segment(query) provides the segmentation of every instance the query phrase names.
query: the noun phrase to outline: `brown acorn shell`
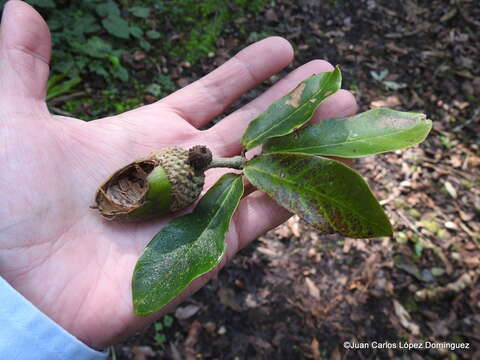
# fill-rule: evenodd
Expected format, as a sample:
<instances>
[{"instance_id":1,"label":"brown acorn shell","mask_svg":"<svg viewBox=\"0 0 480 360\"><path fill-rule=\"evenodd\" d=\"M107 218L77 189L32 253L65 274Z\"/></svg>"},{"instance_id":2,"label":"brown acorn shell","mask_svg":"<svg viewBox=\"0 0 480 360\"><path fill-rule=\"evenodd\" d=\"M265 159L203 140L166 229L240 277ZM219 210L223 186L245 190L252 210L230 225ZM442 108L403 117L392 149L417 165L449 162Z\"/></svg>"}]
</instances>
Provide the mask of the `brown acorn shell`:
<instances>
[{"instance_id":1,"label":"brown acorn shell","mask_svg":"<svg viewBox=\"0 0 480 360\"><path fill-rule=\"evenodd\" d=\"M155 211L155 207L142 210L149 188L147 177L158 165L162 167L171 185L170 193L165 195L171 198L169 211L174 212L186 208L197 200L203 188L205 176L203 172L196 171L190 164L187 150L180 147L169 147L153 153L144 158L136 160L117 171L104 182L98 189L95 200L96 206L104 218L127 221L142 220L151 218L166 213Z\"/></svg>"}]
</instances>

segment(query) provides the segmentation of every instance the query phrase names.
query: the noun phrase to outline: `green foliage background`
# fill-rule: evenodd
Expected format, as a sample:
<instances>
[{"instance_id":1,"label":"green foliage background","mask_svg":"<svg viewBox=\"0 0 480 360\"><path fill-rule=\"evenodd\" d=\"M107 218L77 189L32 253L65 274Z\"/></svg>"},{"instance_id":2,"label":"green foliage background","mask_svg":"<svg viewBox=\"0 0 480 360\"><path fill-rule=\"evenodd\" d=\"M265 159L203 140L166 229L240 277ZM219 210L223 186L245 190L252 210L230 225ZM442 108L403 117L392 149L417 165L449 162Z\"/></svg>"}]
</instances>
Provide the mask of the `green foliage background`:
<instances>
[{"instance_id":1,"label":"green foliage background","mask_svg":"<svg viewBox=\"0 0 480 360\"><path fill-rule=\"evenodd\" d=\"M213 0L168 0L158 1L150 0L138 1L86 0L80 1L58 0L26 0L42 14L47 21L51 32L53 49L51 67L51 82L49 86L49 100L77 90L93 79L101 79L102 94L94 99L88 98L78 99L62 103L62 109L87 120L96 117L124 111L137 106L141 103L145 94L149 93L156 97L161 97L175 90L176 86L168 75L158 71L157 63L160 56L166 57L170 63L180 63L186 61L194 65L216 49L216 40L224 32L233 31L231 25L236 19L262 10L267 0L233 0L229 1ZM133 55L136 51L142 51L146 55L143 61L149 63L148 69L157 69L153 72L138 74L136 69L131 68L125 60L125 54ZM92 110L87 115L81 111L86 105ZM0 1L1 9L5 1Z\"/></svg>"}]
</instances>

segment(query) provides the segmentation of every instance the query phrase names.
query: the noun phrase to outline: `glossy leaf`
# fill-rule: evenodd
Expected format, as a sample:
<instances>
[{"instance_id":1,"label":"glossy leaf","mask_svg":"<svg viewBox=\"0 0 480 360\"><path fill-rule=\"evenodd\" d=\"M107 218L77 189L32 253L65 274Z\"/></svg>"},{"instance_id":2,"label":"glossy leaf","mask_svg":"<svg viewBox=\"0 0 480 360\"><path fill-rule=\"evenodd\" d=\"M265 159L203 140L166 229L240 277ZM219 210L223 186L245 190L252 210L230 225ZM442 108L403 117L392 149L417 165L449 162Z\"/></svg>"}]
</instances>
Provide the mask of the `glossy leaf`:
<instances>
[{"instance_id":1,"label":"glossy leaf","mask_svg":"<svg viewBox=\"0 0 480 360\"><path fill-rule=\"evenodd\" d=\"M431 129L432 125L431 121L426 119L426 115L418 113L402 112L384 108L380 108L364 112L348 118L334 118L324 119L317 123L308 126L284 137L269 140L263 147L263 153L287 152L291 153L295 152L329 156L336 156L350 158L361 157L401 149L418 144L423 141Z\"/></svg>"},{"instance_id":2,"label":"glossy leaf","mask_svg":"<svg viewBox=\"0 0 480 360\"><path fill-rule=\"evenodd\" d=\"M233 215L243 194L243 184L241 176L229 173L223 176L205 195L191 214L179 217L170 222L153 238L144 251L137 263L134 271L132 287L134 310L137 315L147 315L156 311L165 305L178 295L195 279L211 270L218 265L225 251L224 239Z\"/></svg>"},{"instance_id":3,"label":"glossy leaf","mask_svg":"<svg viewBox=\"0 0 480 360\"><path fill-rule=\"evenodd\" d=\"M334 71L314 75L304 81L291 92L269 106L269 108L258 117L250 123L242 139L242 144L247 150L264 142L269 138L286 135L298 128L310 120L314 112L321 102L341 88L341 75L340 70L337 66Z\"/></svg>"},{"instance_id":4,"label":"glossy leaf","mask_svg":"<svg viewBox=\"0 0 480 360\"><path fill-rule=\"evenodd\" d=\"M323 231L330 232L337 232L346 236L358 238L363 238L383 236L389 236L393 233L390 223L382 208L371 192L367 184L361 176L347 166L337 161L317 156L305 154L293 154L279 153L260 156L249 161L244 170L245 175L254 186L265 192L278 202L281 206L298 215L311 225Z\"/></svg>"}]
</instances>

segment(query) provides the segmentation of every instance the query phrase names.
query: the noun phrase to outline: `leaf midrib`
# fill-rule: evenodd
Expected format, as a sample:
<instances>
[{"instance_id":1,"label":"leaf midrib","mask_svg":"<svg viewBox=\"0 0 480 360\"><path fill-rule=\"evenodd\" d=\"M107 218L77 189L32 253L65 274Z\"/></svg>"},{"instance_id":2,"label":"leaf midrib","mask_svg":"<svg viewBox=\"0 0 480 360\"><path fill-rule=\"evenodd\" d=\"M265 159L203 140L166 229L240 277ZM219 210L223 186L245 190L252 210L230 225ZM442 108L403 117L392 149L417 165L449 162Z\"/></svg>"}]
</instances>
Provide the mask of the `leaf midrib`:
<instances>
[{"instance_id":1,"label":"leaf midrib","mask_svg":"<svg viewBox=\"0 0 480 360\"><path fill-rule=\"evenodd\" d=\"M362 138L357 139L350 141L345 141L334 143L327 144L323 145L309 146L305 147L289 148L290 151L295 150L305 150L319 148L319 149L324 148L346 144L354 144L354 143L367 141L373 139L383 138L389 136L389 134L385 134L383 135L373 136ZM396 134L402 134L413 129L415 127L419 125L424 125L422 124L418 124L408 129L401 130L395 133ZM274 152L285 152L285 148L280 150Z\"/></svg>"},{"instance_id":2,"label":"leaf midrib","mask_svg":"<svg viewBox=\"0 0 480 360\"><path fill-rule=\"evenodd\" d=\"M308 105L309 99L316 96L315 94L319 94L324 91L324 89L328 86L326 85L325 85L315 93L310 96L306 101L287 116L282 120L280 122L276 122L273 126L265 130L256 137L250 140L246 145L247 146L248 146L253 143L264 135L267 134L277 128L302 109L307 105ZM327 80L330 80L330 77L334 74L332 73L334 72L330 73L325 82L328 83ZM305 120L305 122L309 120L311 116L309 118ZM305 82L309 80L307 78L307 80ZM331 95L334 93L330 94Z\"/></svg>"},{"instance_id":3,"label":"leaf midrib","mask_svg":"<svg viewBox=\"0 0 480 360\"><path fill-rule=\"evenodd\" d=\"M187 254L190 254L197 246L198 248L198 241L196 241L202 237L206 230L210 225L216 217L220 211L220 210L229 197L230 194L233 190L235 186L233 186L234 183L240 179L238 178L234 179L230 185L226 195L223 200L218 207L213 216L210 217L210 220L196 238L197 240L195 240L193 245L188 247L186 251ZM175 261L173 266L171 267L174 268L181 262L179 261ZM205 273L203 273L196 276L192 279L192 281L200 276L204 274ZM221 256L222 256L224 252L223 250ZM238 202L237 205L238 207Z\"/></svg>"},{"instance_id":4,"label":"leaf midrib","mask_svg":"<svg viewBox=\"0 0 480 360\"><path fill-rule=\"evenodd\" d=\"M341 207L345 209L346 208L353 212L358 216L363 219L367 220L369 219L363 216L355 210L347 206L343 203L337 200L312 190L311 192L313 192L321 197L339 205ZM290 184L294 184L296 183L292 181L288 181L283 178L274 175L270 173L257 168L250 165L249 167L256 170L261 173L266 174L266 175L279 180L281 182L287 183ZM375 221L374 222L375 224L380 225L382 224ZM371 222L373 221L369 221L367 222Z\"/></svg>"},{"instance_id":5,"label":"leaf midrib","mask_svg":"<svg viewBox=\"0 0 480 360\"><path fill-rule=\"evenodd\" d=\"M210 220L204 228L204 229L200 234L197 239L201 238L205 232L208 227L213 223L213 219L215 219L222 208L224 203L226 202L229 197L230 193L233 192L236 184L235 183L241 178L239 177L235 179L234 179L230 185L228 190L225 196L223 201L221 203L217 208L217 210L215 213L215 215L210 217ZM194 246L191 247L191 249L195 247L196 246L198 246L196 242L195 242Z\"/></svg>"}]
</instances>

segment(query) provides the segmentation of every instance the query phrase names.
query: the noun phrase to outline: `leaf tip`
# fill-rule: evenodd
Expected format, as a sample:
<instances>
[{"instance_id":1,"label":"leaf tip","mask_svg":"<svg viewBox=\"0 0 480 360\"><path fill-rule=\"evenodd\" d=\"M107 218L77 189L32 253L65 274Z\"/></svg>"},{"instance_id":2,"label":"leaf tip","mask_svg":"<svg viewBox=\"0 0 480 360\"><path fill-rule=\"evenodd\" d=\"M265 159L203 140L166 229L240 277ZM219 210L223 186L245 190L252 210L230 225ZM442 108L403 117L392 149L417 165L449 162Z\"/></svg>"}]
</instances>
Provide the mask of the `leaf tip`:
<instances>
[{"instance_id":1,"label":"leaf tip","mask_svg":"<svg viewBox=\"0 0 480 360\"><path fill-rule=\"evenodd\" d=\"M386 214L384 212L385 217L384 220L383 228L378 231L374 236L377 237L389 237L393 236L393 228L391 223Z\"/></svg>"},{"instance_id":2,"label":"leaf tip","mask_svg":"<svg viewBox=\"0 0 480 360\"><path fill-rule=\"evenodd\" d=\"M341 65L337 64L334 69L333 72L340 77L340 81L342 79L342 75L341 71L340 66Z\"/></svg>"},{"instance_id":3,"label":"leaf tip","mask_svg":"<svg viewBox=\"0 0 480 360\"><path fill-rule=\"evenodd\" d=\"M380 236L387 237L392 237L393 235L393 228L390 222L389 223L388 229L386 229L387 231L382 235Z\"/></svg>"}]
</instances>

